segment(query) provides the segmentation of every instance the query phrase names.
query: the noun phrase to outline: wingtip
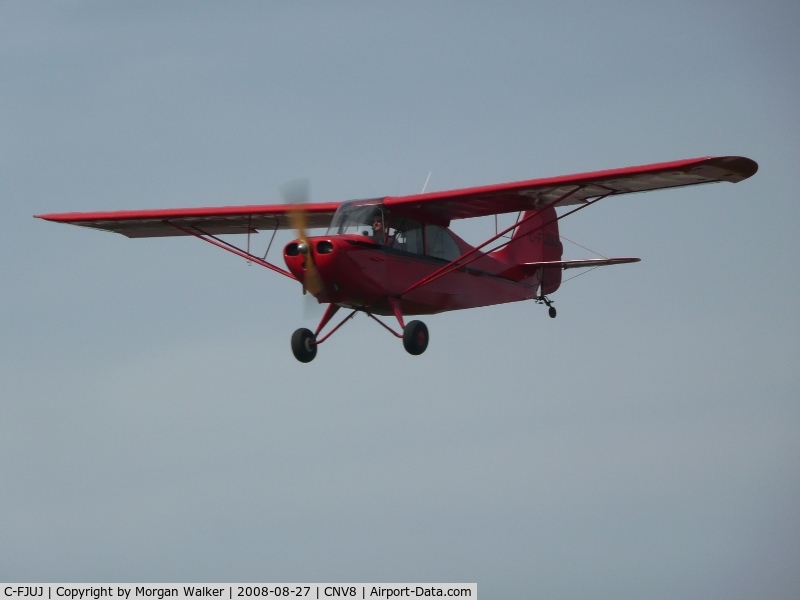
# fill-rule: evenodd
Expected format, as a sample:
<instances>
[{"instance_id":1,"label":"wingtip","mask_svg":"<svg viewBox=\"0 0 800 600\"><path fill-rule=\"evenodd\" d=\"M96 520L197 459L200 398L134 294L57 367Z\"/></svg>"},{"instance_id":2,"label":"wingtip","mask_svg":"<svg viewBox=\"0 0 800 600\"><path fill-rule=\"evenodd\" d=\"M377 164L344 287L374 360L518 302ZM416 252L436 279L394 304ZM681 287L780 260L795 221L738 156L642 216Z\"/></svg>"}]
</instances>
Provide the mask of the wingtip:
<instances>
[{"instance_id":1,"label":"wingtip","mask_svg":"<svg viewBox=\"0 0 800 600\"><path fill-rule=\"evenodd\" d=\"M63 219L64 215L54 213L52 214L39 214L33 215L34 218L48 221L53 222L66 222L66 219Z\"/></svg>"},{"instance_id":2,"label":"wingtip","mask_svg":"<svg viewBox=\"0 0 800 600\"><path fill-rule=\"evenodd\" d=\"M755 160L741 156L726 156L713 158L709 162L712 166L723 169L731 174L726 179L735 183L750 178L757 172L759 167Z\"/></svg>"}]
</instances>

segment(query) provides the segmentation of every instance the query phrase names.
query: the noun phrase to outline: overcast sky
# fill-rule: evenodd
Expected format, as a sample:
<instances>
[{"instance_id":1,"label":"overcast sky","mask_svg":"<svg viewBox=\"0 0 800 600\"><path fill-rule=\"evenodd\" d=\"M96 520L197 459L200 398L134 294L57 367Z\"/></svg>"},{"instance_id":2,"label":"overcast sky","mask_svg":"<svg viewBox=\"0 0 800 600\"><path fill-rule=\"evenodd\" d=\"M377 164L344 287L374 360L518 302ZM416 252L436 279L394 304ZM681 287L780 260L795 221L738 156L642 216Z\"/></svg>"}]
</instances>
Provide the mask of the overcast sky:
<instances>
[{"instance_id":1,"label":"overcast sky","mask_svg":"<svg viewBox=\"0 0 800 600\"><path fill-rule=\"evenodd\" d=\"M798 310L800 127L800 6L795 2L304 2L25 2L0 1L0 576L0 581L211 581L478 582L481 598L787 598L800 596L800 320ZM357 317L321 347L314 363L299 364L288 347L292 331L317 319L305 312L298 284L198 241L178 238L140 240L32 219L45 212L276 203L281 183L308 176L314 200L327 201L419 192L430 172L429 192L706 155L745 155L759 162L759 173L747 181L613 198L561 222L562 235L607 256L640 256L641 263L594 269L554 293L559 318L531 302L425 317L432 339L425 355L410 357L398 341L365 317ZM495 229L491 220L455 224L456 231L476 243ZM565 242L569 259L594 255Z\"/></svg>"}]
</instances>

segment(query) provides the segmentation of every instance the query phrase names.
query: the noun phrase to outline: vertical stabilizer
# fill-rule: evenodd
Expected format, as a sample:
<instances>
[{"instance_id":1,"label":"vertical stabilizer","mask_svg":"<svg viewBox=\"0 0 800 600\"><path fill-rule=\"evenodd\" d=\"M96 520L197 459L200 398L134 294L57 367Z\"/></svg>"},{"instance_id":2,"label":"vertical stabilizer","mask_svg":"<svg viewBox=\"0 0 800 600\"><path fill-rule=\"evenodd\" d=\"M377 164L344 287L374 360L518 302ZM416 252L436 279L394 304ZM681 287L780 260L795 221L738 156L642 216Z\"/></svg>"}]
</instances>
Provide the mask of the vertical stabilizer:
<instances>
[{"instance_id":1,"label":"vertical stabilizer","mask_svg":"<svg viewBox=\"0 0 800 600\"><path fill-rule=\"evenodd\" d=\"M527 211L521 216L520 222L533 214L534 216L514 230L511 243L492 254L493 257L507 264L509 268L509 277L514 271L513 267L525 263L556 261L561 261L563 250L560 240L556 210L550 207L540 211ZM557 290L561 282L562 269L558 267L548 267L538 270L536 274L523 279L526 283L537 284L541 285L540 295L551 294Z\"/></svg>"}]
</instances>

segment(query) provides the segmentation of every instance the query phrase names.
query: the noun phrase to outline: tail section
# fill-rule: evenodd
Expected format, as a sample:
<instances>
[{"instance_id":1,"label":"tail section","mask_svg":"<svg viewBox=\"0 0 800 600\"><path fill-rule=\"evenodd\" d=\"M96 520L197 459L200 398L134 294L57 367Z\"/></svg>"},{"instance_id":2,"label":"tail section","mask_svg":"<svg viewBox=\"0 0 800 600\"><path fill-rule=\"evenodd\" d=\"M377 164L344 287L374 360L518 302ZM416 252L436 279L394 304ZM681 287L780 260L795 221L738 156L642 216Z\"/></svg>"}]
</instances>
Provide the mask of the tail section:
<instances>
[{"instance_id":1,"label":"tail section","mask_svg":"<svg viewBox=\"0 0 800 600\"><path fill-rule=\"evenodd\" d=\"M556 262L561 260L563 249L560 240L556 210L550 207L541 211L529 211L524 213L520 220L524 220L531 215L535 215L514 230L511 243L491 255L509 266L502 274L503 276L541 286L539 294L544 295L551 294L557 290L561 282L562 268L558 266L538 268L532 275L529 270L521 267L527 263Z\"/></svg>"}]
</instances>

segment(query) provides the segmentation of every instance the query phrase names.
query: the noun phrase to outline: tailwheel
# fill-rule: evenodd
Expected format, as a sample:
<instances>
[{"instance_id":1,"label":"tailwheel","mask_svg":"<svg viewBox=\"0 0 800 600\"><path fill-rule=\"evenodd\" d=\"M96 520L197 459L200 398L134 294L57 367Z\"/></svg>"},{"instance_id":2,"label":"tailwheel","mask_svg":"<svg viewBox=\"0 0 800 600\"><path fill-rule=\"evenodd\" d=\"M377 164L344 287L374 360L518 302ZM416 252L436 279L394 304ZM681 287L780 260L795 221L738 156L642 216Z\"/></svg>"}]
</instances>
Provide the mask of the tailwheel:
<instances>
[{"instance_id":1,"label":"tailwheel","mask_svg":"<svg viewBox=\"0 0 800 600\"><path fill-rule=\"evenodd\" d=\"M293 334L291 340L291 346L293 354L298 361L305 363L311 362L315 357L317 353L317 345L314 333L305 328L299 328Z\"/></svg>"},{"instance_id":2,"label":"tailwheel","mask_svg":"<svg viewBox=\"0 0 800 600\"><path fill-rule=\"evenodd\" d=\"M428 345L429 339L428 329L424 323L420 321L414 320L405 325L403 332L403 343L404 347L409 354L416 355L422 354L426 349Z\"/></svg>"},{"instance_id":3,"label":"tailwheel","mask_svg":"<svg viewBox=\"0 0 800 600\"><path fill-rule=\"evenodd\" d=\"M557 314L556 308L553 306L553 302L550 299L543 295L542 295L535 298L535 302L538 304L545 304L548 308L548 313L550 318L556 318Z\"/></svg>"}]
</instances>

